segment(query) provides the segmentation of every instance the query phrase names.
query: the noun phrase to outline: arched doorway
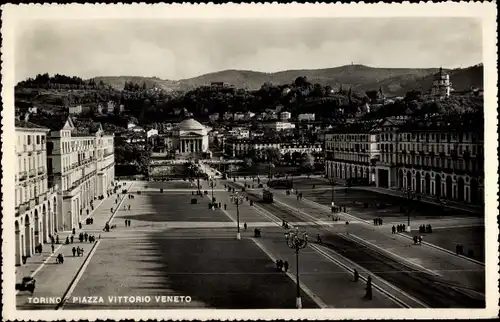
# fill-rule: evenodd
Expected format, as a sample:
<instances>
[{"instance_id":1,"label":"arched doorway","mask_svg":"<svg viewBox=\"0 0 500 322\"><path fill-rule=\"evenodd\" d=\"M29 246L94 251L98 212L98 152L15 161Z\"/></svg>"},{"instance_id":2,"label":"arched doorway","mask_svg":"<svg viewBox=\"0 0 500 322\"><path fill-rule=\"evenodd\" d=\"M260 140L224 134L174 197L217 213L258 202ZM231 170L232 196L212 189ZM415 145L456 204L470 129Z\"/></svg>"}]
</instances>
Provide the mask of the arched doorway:
<instances>
[{"instance_id":1,"label":"arched doorway","mask_svg":"<svg viewBox=\"0 0 500 322\"><path fill-rule=\"evenodd\" d=\"M31 225L30 219L28 214L26 214L25 219L25 234L24 232L25 243L24 247L25 251L25 255L26 257L30 257L32 253L31 248L32 238L30 228L30 223Z\"/></svg>"},{"instance_id":2,"label":"arched doorway","mask_svg":"<svg viewBox=\"0 0 500 322\"><path fill-rule=\"evenodd\" d=\"M435 182L435 190L436 196L441 197L441 189L442 185L441 180L441 175L436 175Z\"/></svg>"},{"instance_id":3,"label":"arched doorway","mask_svg":"<svg viewBox=\"0 0 500 322\"><path fill-rule=\"evenodd\" d=\"M17 266L21 265L22 261L21 262L22 256L22 249L21 232L19 224L19 223L16 219L15 224L15 265Z\"/></svg>"},{"instance_id":4,"label":"arched doorway","mask_svg":"<svg viewBox=\"0 0 500 322\"><path fill-rule=\"evenodd\" d=\"M472 179L470 185L470 195L471 203L475 204L479 204L479 191L478 182L476 179Z\"/></svg>"},{"instance_id":5,"label":"arched doorway","mask_svg":"<svg viewBox=\"0 0 500 322\"><path fill-rule=\"evenodd\" d=\"M45 204L42 207L42 238L44 243L46 243L48 240L48 225L47 210Z\"/></svg>"},{"instance_id":6,"label":"arched doorway","mask_svg":"<svg viewBox=\"0 0 500 322\"><path fill-rule=\"evenodd\" d=\"M452 180L451 176L447 176L446 179L446 195L447 199L452 199Z\"/></svg>"},{"instance_id":7,"label":"arched doorway","mask_svg":"<svg viewBox=\"0 0 500 322\"><path fill-rule=\"evenodd\" d=\"M39 215L38 209L35 209L34 214L34 225L35 223L34 232L34 244L37 245L41 243L41 223L41 219Z\"/></svg>"},{"instance_id":8,"label":"arched doorway","mask_svg":"<svg viewBox=\"0 0 500 322\"><path fill-rule=\"evenodd\" d=\"M403 187L403 172L404 171L400 170L398 172L398 185L399 189L403 189L404 185Z\"/></svg>"},{"instance_id":9,"label":"arched doorway","mask_svg":"<svg viewBox=\"0 0 500 322\"><path fill-rule=\"evenodd\" d=\"M415 184L416 188L415 189L417 193L421 193L421 177L420 172L417 171L416 176L416 186Z\"/></svg>"},{"instance_id":10,"label":"arched doorway","mask_svg":"<svg viewBox=\"0 0 500 322\"><path fill-rule=\"evenodd\" d=\"M430 195L431 195L431 184L430 175L428 172L425 176L425 194Z\"/></svg>"},{"instance_id":11,"label":"arched doorway","mask_svg":"<svg viewBox=\"0 0 500 322\"><path fill-rule=\"evenodd\" d=\"M406 174L407 180L406 184L406 188L409 190L412 190L412 179L411 172L408 170Z\"/></svg>"},{"instance_id":12,"label":"arched doorway","mask_svg":"<svg viewBox=\"0 0 500 322\"><path fill-rule=\"evenodd\" d=\"M458 188L457 197L459 201L463 201L464 199L464 190L465 183L464 185L464 180L463 178L459 178L458 181Z\"/></svg>"}]
</instances>

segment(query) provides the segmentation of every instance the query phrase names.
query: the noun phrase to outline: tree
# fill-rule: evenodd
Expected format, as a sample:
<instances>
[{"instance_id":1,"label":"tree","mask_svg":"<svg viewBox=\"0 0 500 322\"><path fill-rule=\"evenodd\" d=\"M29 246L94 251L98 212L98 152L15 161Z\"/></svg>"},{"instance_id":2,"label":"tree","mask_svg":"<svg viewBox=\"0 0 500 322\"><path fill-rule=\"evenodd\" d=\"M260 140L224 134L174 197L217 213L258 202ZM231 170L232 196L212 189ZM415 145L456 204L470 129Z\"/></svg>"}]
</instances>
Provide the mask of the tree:
<instances>
[{"instance_id":1,"label":"tree","mask_svg":"<svg viewBox=\"0 0 500 322\"><path fill-rule=\"evenodd\" d=\"M266 154L269 165L269 178L272 178L272 168L274 168L276 163L281 159L281 153L279 149L277 148L271 148L271 147L266 149Z\"/></svg>"},{"instance_id":2,"label":"tree","mask_svg":"<svg viewBox=\"0 0 500 322\"><path fill-rule=\"evenodd\" d=\"M314 163L315 159L313 155L311 153L307 153L303 158L302 164L302 168L305 170L309 177L312 172L313 172L314 168Z\"/></svg>"},{"instance_id":3,"label":"tree","mask_svg":"<svg viewBox=\"0 0 500 322\"><path fill-rule=\"evenodd\" d=\"M248 169L250 169L253 165L253 160L250 158L248 157L244 159L244 167Z\"/></svg>"}]
</instances>

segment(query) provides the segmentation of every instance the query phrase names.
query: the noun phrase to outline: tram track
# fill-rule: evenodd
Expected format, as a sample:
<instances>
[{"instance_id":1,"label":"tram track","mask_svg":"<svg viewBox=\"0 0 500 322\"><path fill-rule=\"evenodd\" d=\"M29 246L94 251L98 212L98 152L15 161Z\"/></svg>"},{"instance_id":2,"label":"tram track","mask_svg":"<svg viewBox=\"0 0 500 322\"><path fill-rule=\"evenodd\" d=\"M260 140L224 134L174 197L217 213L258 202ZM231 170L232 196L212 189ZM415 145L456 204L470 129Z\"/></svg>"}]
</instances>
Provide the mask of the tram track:
<instances>
[{"instance_id":1,"label":"tram track","mask_svg":"<svg viewBox=\"0 0 500 322\"><path fill-rule=\"evenodd\" d=\"M290 222L310 222L309 230L313 229L322 236L322 243L318 244L333 250L342 256L402 290L432 308L485 308L484 294L453 283L431 273L417 269L411 265L395 259L385 252L374 248L360 242L347 234L333 233L330 226L322 224L320 220L311 220L312 216L304 214L289 207L274 203L263 203L260 196L255 191L245 191L249 198L261 208L277 217ZM239 184L230 184L231 187L242 189Z\"/></svg>"}]
</instances>

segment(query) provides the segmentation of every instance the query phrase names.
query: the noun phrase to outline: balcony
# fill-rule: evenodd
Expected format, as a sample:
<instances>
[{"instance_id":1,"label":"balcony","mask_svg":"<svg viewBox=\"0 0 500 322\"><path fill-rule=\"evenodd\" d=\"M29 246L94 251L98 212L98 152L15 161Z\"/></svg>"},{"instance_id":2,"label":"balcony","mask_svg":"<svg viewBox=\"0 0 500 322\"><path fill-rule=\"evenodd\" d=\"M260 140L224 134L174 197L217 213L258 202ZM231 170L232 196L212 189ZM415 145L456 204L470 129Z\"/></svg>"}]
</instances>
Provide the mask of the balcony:
<instances>
[{"instance_id":1,"label":"balcony","mask_svg":"<svg viewBox=\"0 0 500 322\"><path fill-rule=\"evenodd\" d=\"M23 202L25 203L20 204L18 208L18 212L16 212L16 215L22 214L28 210L29 208L29 203L27 202Z\"/></svg>"},{"instance_id":2,"label":"balcony","mask_svg":"<svg viewBox=\"0 0 500 322\"><path fill-rule=\"evenodd\" d=\"M30 178L35 176L36 174L36 169L32 169L28 171L28 175Z\"/></svg>"},{"instance_id":3,"label":"balcony","mask_svg":"<svg viewBox=\"0 0 500 322\"><path fill-rule=\"evenodd\" d=\"M45 171L44 172L44 167L38 167L37 172L38 175L40 175L44 173Z\"/></svg>"},{"instance_id":4,"label":"balcony","mask_svg":"<svg viewBox=\"0 0 500 322\"><path fill-rule=\"evenodd\" d=\"M35 198L31 198L33 199L30 199L28 205L29 203L29 209L33 209L37 204Z\"/></svg>"}]
</instances>

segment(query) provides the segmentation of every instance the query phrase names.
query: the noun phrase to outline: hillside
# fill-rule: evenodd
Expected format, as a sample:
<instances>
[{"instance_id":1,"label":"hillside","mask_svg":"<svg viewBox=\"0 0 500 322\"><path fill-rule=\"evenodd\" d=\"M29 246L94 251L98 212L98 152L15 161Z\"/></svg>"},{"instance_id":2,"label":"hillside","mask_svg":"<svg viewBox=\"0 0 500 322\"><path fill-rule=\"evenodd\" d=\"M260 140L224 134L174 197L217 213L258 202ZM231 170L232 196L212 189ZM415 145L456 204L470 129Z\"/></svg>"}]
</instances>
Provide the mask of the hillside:
<instances>
[{"instance_id":1,"label":"hillside","mask_svg":"<svg viewBox=\"0 0 500 322\"><path fill-rule=\"evenodd\" d=\"M466 68L460 69L462 68L445 71L450 75L450 80L452 84L453 89L458 92L468 90L472 87L479 88L483 88L483 74L484 72L482 63L478 65L472 66ZM411 90L416 90L424 92L431 88L433 80L432 74L421 78L413 80L408 82L402 83L401 90L401 95Z\"/></svg>"},{"instance_id":2,"label":"hillside","mask_svg":"<svg viewBox=\"0 0 500 322\"><path fill-rule=\"evenodd\" d=\"M273 73L269 73L241 70L226 70L177 81L165 80L155 77L121 76L99 77L93 78L97 82L102 81L118 89L123 89L125 82L134 82L140 84L145 82L148 87L157 86L167 91L180 90L187 90L214 82L223 82L234 85L238 88L259 89L264 83L269 82L276 85L291 84L297 77L306 76L309 82L327 85L337 88L342 85L344 88L351 87L355 90L361 92L382 88L386 94L401 96L413 89L425 92L431 88L433 74L438 72L438 68L417 69L407 68L378 68L361 65L347 65L333 68L309 70L290 70ZM475 87L483 87L483 69L482 64L470 67L462 69L444 70L450 74L454 89L459 91Z\"/></svg>"},{"instance_id":3,"label":"hillside","mask_svg":"<svg viewBox=\"0 0 500 322\"><path fill-rule=\"evenodd\" d=\"M97 82L102 81L107 84L118 90L122 90L126 82L131 82L141 84L146 83L146 86L149 88L156 86L167 91L170 91L180 89L180 85L178 81L165 80L155 77L128 76L103 76L92 78Z\"/></svg>"},{"instance_id":4,"label":"hillside","mask_svg":"<svg viewBox=\"0 0 500 322\"><path fill-rule=\"evenodd\" d=\"M387 92L391 93L399 91L401 87L401 83L406 83L414 81L438 71L438 68L420 69L394 68L377 68L360 65L347 65L345 66L325 69L307 70L291 70L273 73L265 73L250 71L228 70L207 74L192 78L179 81L184 88L190 88L216 81L229 83L234 85L238 88L259 89L264 82L270 82L275 85L290 84L298 77L302 76L306 76L309 82L332 86L337 89L340 85L361 91L377 89L382 85Z\"/></svg>"}]
</instances>

